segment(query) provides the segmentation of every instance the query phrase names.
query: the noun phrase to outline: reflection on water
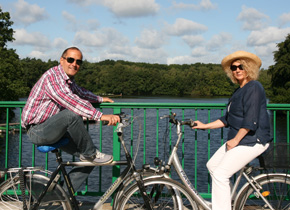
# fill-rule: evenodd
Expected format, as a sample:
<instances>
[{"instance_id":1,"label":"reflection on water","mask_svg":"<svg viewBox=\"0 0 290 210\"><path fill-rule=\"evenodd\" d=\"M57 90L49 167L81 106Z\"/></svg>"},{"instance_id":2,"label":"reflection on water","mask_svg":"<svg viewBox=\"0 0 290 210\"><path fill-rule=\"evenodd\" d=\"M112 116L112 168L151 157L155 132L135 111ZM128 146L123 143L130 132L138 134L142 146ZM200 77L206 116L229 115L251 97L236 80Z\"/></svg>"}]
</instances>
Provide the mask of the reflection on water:
<instances>
[{"instance_id":1,"label":"reflection on water","mask_svg":"<svg viewBox=\"0 0 290 210\"><path fill-rule=\"evenodd\" d=\"M125 135L126 143L129 147L133 143L133 151L135 151L136 142L139 132L139 128L141 127L140 135L141 139L139 151L136 160L137 168L141 168L144 163L148 163L153 166L153 159L157 156L163 160L167 160L168 154L176 139L176 132L175 127L170 127L171 138L164 134L168 125L167 119L159 120L159 127L156 126L157 122L156 109L146 109L146 117L144 121L144 110L134 109L134 116L139 116L133 126L133 140L131 143L131 137L130 128L125 130ZM205 165L208 159L217 149L222 143L221 139L224 133L224 141L226 138L227 129L218 129L209 131L195 131L186 126L184 129L184 144L180 146L178 152L179 156L184 162L185 171L193 184L197 184L197 190L203 192L207 192L208 188L208 173ZM154 103L227 103L227 98L202 98L197 99L191 98L159 98L154 97L140 98L114 98L115 102ZM99 191L99 171L102 170L101 187L103 191L111 184L111 179L107 179L112 176L112 167L96 167L90 176L89 183L89 191ZM19 151L19 133L9 135L8 162L8 167L18 167ZM221 115L221 110L211 110L209 117L208 110L199 110L195 116L195 110L184 110L184 115L185 119L197 119L203 122L212 121L218 119ZM25 132L22 134L22 161L21 166L30 166L33 164L32 159L32 146ZM112 127L103 126L103 136L102 151L112 155L112 143L113 131ZM286 141L286 119L279 117L277 121L277 141ZM98 124L89 124L89 131L94 141L95 145L100 148L100 136ZM0 147L0 167L4 167L5 151L5 136L1 136ZM35 165L40 166L44 166L46 155L35 150ZM49 170L53 170L56 166L53 153L48 155L49 163ZM159 117L171 112L167 109L159 109ZM176 112L179 119L183 119L181 110L172 110L172 112ZM72 160L69 155L63 153L63 160ZM105 109L104 113L112 113L112 109ZM123 112L130 114L131 109L124 109ZM16 110L16 119L19 119L19 110ZM272 114L270 111L271 122L273 122ZM176 175L172 174L173 178L177 179ZM146 132L143 131L146 126ZM184 156L181 155L184 150ZM121 152L123 158L124 154Z\"/></svg>"}]
</instances>

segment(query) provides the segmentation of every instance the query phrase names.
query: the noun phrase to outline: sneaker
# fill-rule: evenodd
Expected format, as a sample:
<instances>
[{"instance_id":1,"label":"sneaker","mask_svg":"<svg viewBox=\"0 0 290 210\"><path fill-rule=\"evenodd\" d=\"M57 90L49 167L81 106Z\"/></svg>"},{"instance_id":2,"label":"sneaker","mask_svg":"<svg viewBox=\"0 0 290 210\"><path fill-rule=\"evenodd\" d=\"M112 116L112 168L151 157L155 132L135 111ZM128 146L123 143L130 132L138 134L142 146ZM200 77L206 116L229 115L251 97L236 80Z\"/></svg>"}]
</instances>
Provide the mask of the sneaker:
<instances>
[{"instance_id":1,"label":"sneaker","mask_svg":"<svg viewBox=\"0 0 290 210\"><path fill-rule=\"evenodd\" d=\"M100 151L97 150L95 154L93 156L89 157L85 157L82 155L80 155L80 159L81 161L85 161L86 163L86 161L91 162L95 164L108 164L112 162L113 161L113 157L112 155L108 155L100 152Z\"/></svg>"}]
</instances>

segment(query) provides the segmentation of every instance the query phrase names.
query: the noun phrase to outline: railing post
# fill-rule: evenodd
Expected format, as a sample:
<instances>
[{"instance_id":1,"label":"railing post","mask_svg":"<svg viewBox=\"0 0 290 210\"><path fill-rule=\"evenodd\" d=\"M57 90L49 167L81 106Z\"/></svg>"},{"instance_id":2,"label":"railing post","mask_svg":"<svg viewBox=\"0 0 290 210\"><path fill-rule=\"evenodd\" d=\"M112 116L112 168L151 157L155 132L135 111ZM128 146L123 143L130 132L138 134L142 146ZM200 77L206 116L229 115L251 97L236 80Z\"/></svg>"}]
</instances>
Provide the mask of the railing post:
<instances>
[{"instance_id":1,"label":"railing post","mask_svg":"<svg viewBox=\"0 0 290 210\"><path fill-rule=\"evenodd\" d=\"M121 145L119 141L117 133L115 132L113 132L113 157L114 161L116 161L120 160L121 156ZM112 175L112 180L113 182L119 177L120 173L120 166L113 166ZM121 108L119 107L114 107L113 109L113 113L116 114L122 113L121 112ZM113 130L116 131L114 130L118 127L114 126L113 125Z\"/></svg>"}]
</instances>

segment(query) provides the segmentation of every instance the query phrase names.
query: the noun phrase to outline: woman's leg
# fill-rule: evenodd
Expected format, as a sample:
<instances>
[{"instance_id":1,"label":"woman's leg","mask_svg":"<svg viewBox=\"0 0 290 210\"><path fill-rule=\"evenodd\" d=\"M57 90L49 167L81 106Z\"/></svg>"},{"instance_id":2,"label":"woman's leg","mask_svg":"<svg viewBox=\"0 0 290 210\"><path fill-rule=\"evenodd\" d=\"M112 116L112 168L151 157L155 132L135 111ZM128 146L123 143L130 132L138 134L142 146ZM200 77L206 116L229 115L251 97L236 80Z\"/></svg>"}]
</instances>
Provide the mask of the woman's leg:
<instances>
[{"instance_id":1,"label":"woman's leg","mask_svg":"<svg viewBox=\"0 0 290 210\"><path fill-rule=\"evenodd\" d=\"M226 146L227 145L223 145L213 156L209 161L207 165L211 175L212 179L212 210L231 210L231 196L230 177L237 172L267 149L269 145L257 144L253 146L238 146L228 151L225 150Z\"/></svg>"}]
</instances>

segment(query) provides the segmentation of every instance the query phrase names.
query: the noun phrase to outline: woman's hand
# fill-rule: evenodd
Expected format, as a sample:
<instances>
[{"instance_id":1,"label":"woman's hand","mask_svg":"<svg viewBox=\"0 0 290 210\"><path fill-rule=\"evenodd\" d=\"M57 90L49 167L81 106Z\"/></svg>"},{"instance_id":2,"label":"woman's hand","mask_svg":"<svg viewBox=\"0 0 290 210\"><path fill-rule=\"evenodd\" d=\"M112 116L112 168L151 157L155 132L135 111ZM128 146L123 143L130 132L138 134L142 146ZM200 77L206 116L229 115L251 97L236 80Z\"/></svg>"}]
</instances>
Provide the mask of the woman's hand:
<instances>
[{"instance_id":1,"label":"woman's hand","mask_svg":"<svg viewBox=\"0 0 290 210\"><path fill-rule=\"evenodd\" d=\"M226 142L227 150L228 151L232 149L238 145L239 143L240 142L234 139L230 139L232 140L229 140Z\"/></svg>"},{"instance_id":2,"label":"woman's hand","mask_svg":"<svg viewBox=\"0 0 290 210\"><path fill-rule=\"evenodd\" d=\"M206 129L206 124L203 123L199 121L194 121L194 122L196 125L191 128L193 129Z\"/></svg>"}]
</instances>

